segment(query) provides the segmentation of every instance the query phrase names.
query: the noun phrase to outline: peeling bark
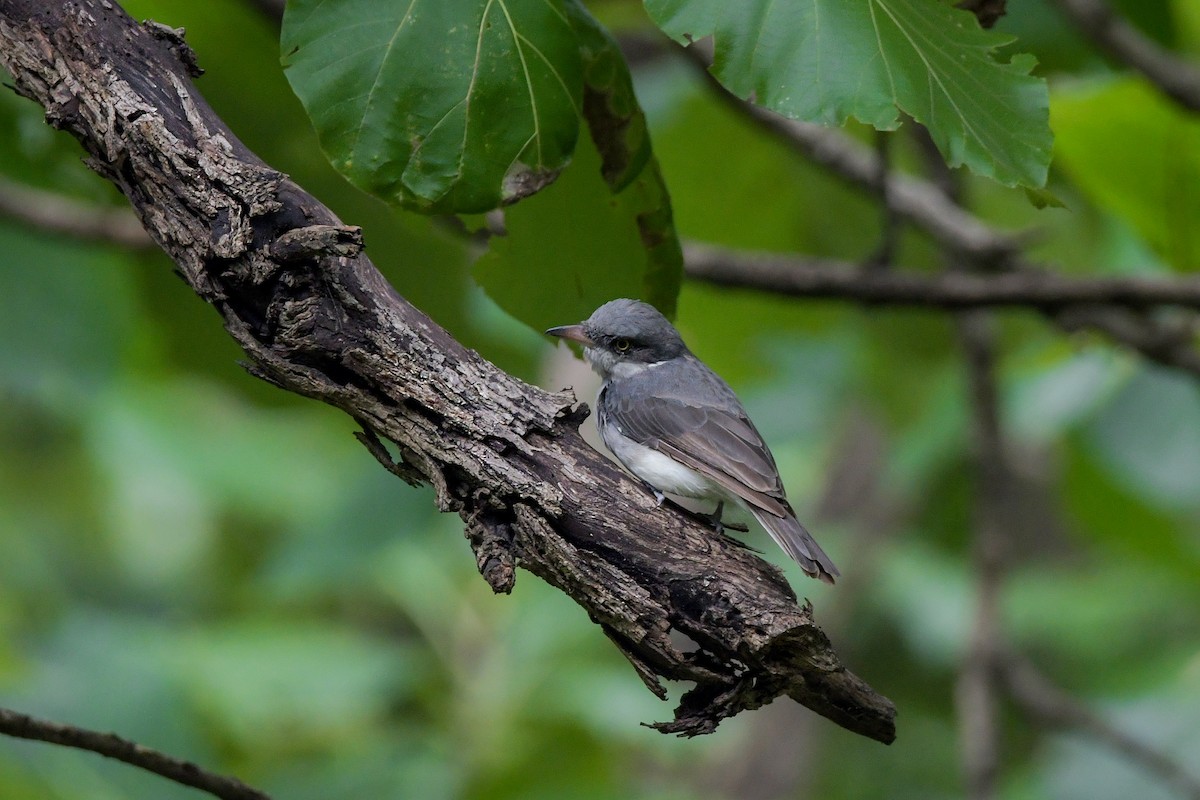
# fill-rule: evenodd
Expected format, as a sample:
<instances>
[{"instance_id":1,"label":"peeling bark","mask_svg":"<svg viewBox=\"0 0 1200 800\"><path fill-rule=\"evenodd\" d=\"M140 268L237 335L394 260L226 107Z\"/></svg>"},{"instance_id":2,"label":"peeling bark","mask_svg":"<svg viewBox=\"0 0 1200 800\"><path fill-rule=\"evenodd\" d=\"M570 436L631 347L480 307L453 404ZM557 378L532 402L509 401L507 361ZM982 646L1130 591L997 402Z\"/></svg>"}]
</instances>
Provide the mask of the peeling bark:
<instances>
[{"instance_id":1,"label":"peeling bark","mask_svg":"<svg viewBox=\"0 0 1200 800\"><path fill-rule=\"evenodd\" d=\"M462 345L396 293L362 253L356 233L292 181L254 156L213 113L190 81L199 69L178 32L158 25L139 26L109 0L0 0L0 58L23 94L44 106L48 123L72 133L90 153L89 165L124 191L152 238L170 255L189 286L221 314L227 330L248 354L250 372L276 385L338 407L361 423L363 444L403 480L432 483L440 509L462 515L482 573L496 592L511 590L517 565L560 589L579 603L627 657L648 688L663 697L660 679L694 681L671 721L655 727L684 736L710 732L725 718L787 695L850 730L887 743L894 738L894 706L843 666L826 638L776 569L680 513L656 509L653 498L584 442L576 431L587 412L568 392L548 393L509 376ZM673 628L691 638L696 648L686 652L671 642ZM402 459L397 464L379 439L394 442Z\"/></svg>"}]
</instances>

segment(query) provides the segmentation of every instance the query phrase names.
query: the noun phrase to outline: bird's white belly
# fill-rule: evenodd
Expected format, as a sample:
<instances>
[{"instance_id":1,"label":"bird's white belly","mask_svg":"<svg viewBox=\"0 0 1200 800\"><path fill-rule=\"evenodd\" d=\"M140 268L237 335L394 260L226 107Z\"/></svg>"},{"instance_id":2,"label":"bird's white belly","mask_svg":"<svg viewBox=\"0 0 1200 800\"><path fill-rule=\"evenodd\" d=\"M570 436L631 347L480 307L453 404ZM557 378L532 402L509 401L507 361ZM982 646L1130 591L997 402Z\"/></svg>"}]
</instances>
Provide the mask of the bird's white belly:
<instances>
[{"instance_id":1,"label":"bird's white belly","mask_svg":"<svg viewBox=\"0 0 1200 800\"><path fill-rule=\"evenodd\" d=\"M718 498L723 494L714 483L696 471L651 448L613 431L610 435L604 437L605 443L622 464L636 476L662 492L692 498Z\"/></svg>"}]
</instances>

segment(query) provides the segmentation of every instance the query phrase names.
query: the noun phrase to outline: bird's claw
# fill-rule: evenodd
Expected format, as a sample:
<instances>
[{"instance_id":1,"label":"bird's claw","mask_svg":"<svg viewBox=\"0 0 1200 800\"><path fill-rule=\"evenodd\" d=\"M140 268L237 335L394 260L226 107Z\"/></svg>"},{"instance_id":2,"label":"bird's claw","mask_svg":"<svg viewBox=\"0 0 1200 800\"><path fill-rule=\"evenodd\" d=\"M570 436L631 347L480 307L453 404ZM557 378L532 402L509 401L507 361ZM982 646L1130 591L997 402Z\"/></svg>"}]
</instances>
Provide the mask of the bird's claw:
<instances>
[{"instance_id":1,"label":"bird's claw","mask_svg":"<svg viewBox=\"0 0 1200 800\"><path fill-rule=\"evenodd\" d=\"M656 503L656 507L661 507L666 499L666 495L655 487L648 483L643 481L643 484L648 491L654 496Z\"/></svg>"},{"instance_id":2,"label":"bird's claw","mask_svg":"<svg viewBox=\"0 0 1200 800\"><path fill-rule=\"evenodd\" d=\"M691 512L695 518L711 527L719 534L723 534L727 530L733 530L745 533L749 531L748 526L744 523L724 523L721 518L723 513L724 501L718 503L714 512L710 514L706 514L699 512Z\"/></svg>"}]
</instances>

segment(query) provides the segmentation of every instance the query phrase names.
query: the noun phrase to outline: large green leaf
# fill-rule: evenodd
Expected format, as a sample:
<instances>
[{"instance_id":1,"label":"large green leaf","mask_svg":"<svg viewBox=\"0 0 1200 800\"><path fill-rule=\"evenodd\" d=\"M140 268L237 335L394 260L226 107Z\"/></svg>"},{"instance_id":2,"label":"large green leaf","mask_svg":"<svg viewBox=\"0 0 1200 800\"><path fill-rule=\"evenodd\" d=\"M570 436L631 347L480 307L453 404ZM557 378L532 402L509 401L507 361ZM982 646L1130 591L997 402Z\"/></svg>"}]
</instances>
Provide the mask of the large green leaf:
<instances>
[{"instance_id":1,"label":"large green leaf","mask_svg":"<svg viewBox=\"0 0 1200 800\"><path fill-rule=\"evenodd\" d=\"M1064 168L1094 203L1127 221L1157 252L1177 269L1194 270L1200 265L1200 148L1200 120L1181 109L1139 79L1122 79L1100 84L1073 84L1056 90L1053 100L1053 118L1058 135L1057 153Z\"/></svg>"},{"instance_id":2,"label":"large green leaf","mask_svg":"<svg viewBox=\"0 0 1200 800\"><path fill-rule=\"evenodd\" d=\"M356 185L387 200L427 212L480 212L533 193L553 179L569 160L577 137L582 87L581 62L576 37L559 0L289 0L283 26L282 51L288 78L312 119L329 160Z\"/></svg>"},{"instance_id":3,"label":"large green leaf","mask_svg":"<svg viewBox=\"0 0 1200 800\"><path fill-rule=\"evenodd\" d=\"M1011 38L980 29L972 15L935 0L797 0L788 4L764 0L644 0L650 15L667 34L682 42L713 35L715 48L714 74L732 92L792 118L838 126L851 116L882 130L897 127L901 111L927 126L950 166L966 165L976 172L1009 185L1043 186L1052 149L1045 82L1028 75L1035 61L1025 54L1003 64L992 53Z\"/></svg>"},{"instance_id":4,"label":"large green leaf","mask_svg":"<svg viewBox=\"0 0 1200 800\"><path fill-rule=\"evenodd\" d=\"M606 29L595 20L579 0L567 0L567 10L578 37L584 68L584 92L583 115L603 160L602 172L615 193L621 190L642 171L651 155L650 139L644 114L637 100L628 66L618 45Z\"/></svg>"},{"instance_id":5,"label":"large green leaf","mask_svg":"<svg viewBox=\"0 0 1200 800\"><path fill-rule=\"evenodd\" d=\"M578 0L568 0L567 8L578 36L584 68L584 92L583 115L601 158L601 174L613 193L621 198L614 207L623 209L633 217L645 253L637 261L645 267L639 297L656 306L669 316L673 316L682 280L683 259L666 183L652 150L646 118L635 93L629 68L616 41L587 11Z\"/></svg>"},{"instance_id":6,"label":"large green leaf","mask_svg":"<svg viewBox=\"0 0 1200 800\"><path fill-rule=\"evenodd\" d=\"M635 95L628 67L615 41L576 0L567 0L566 8L577 35L584 71L583 113L592 141L580 144L575 162L556 184L542 194L506 211L507 236L495 239L476 266L475 276L491 298L514 316L537 329L582 319L603 302L621 296L641 298L673 317L682 278L682 257L666 186L651 147L645 116Z\"/></svg>"},{"instance_id":7,"label":"large green leaf","mask_svg":"<svg viewBox=\"0 0 1200 800\"><path fill-rule=\"evenodd\" d=\"M600 304L616 297L655 298L648 286L652 253L643 244L637 219L647 185L642 177L615 196L601 176L599 156L591 141L581 141L575 161L554 185L505 212L507 235L492 238L490 249L477 262L474 276L493 300L512 315L541 331L552 325L572 323L587 317Z\"/></svg>"}]
</instances>

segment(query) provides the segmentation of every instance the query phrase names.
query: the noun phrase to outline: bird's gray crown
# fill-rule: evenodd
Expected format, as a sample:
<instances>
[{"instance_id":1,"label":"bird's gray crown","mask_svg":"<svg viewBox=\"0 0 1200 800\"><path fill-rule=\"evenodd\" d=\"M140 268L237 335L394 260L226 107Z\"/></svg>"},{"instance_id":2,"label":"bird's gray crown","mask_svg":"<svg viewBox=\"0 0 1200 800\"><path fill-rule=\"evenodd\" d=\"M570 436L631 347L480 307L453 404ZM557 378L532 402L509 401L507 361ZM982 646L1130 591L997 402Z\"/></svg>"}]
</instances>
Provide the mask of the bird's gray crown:
<instances>
[{"instance_id":1,"label":"bird's gray crown","mask_svg":"<svg viewBox=\"0 0 1200 800\"><path fill-rule=\"evenodd\" d=\"M628 360L646 362L659 362L683 355L687 349L679 333L659 311L649 304L636 300L621 298L606 303L598 308L582 325L587 337L605 350L613 351Z\"/></svg>"}]
</instances>

